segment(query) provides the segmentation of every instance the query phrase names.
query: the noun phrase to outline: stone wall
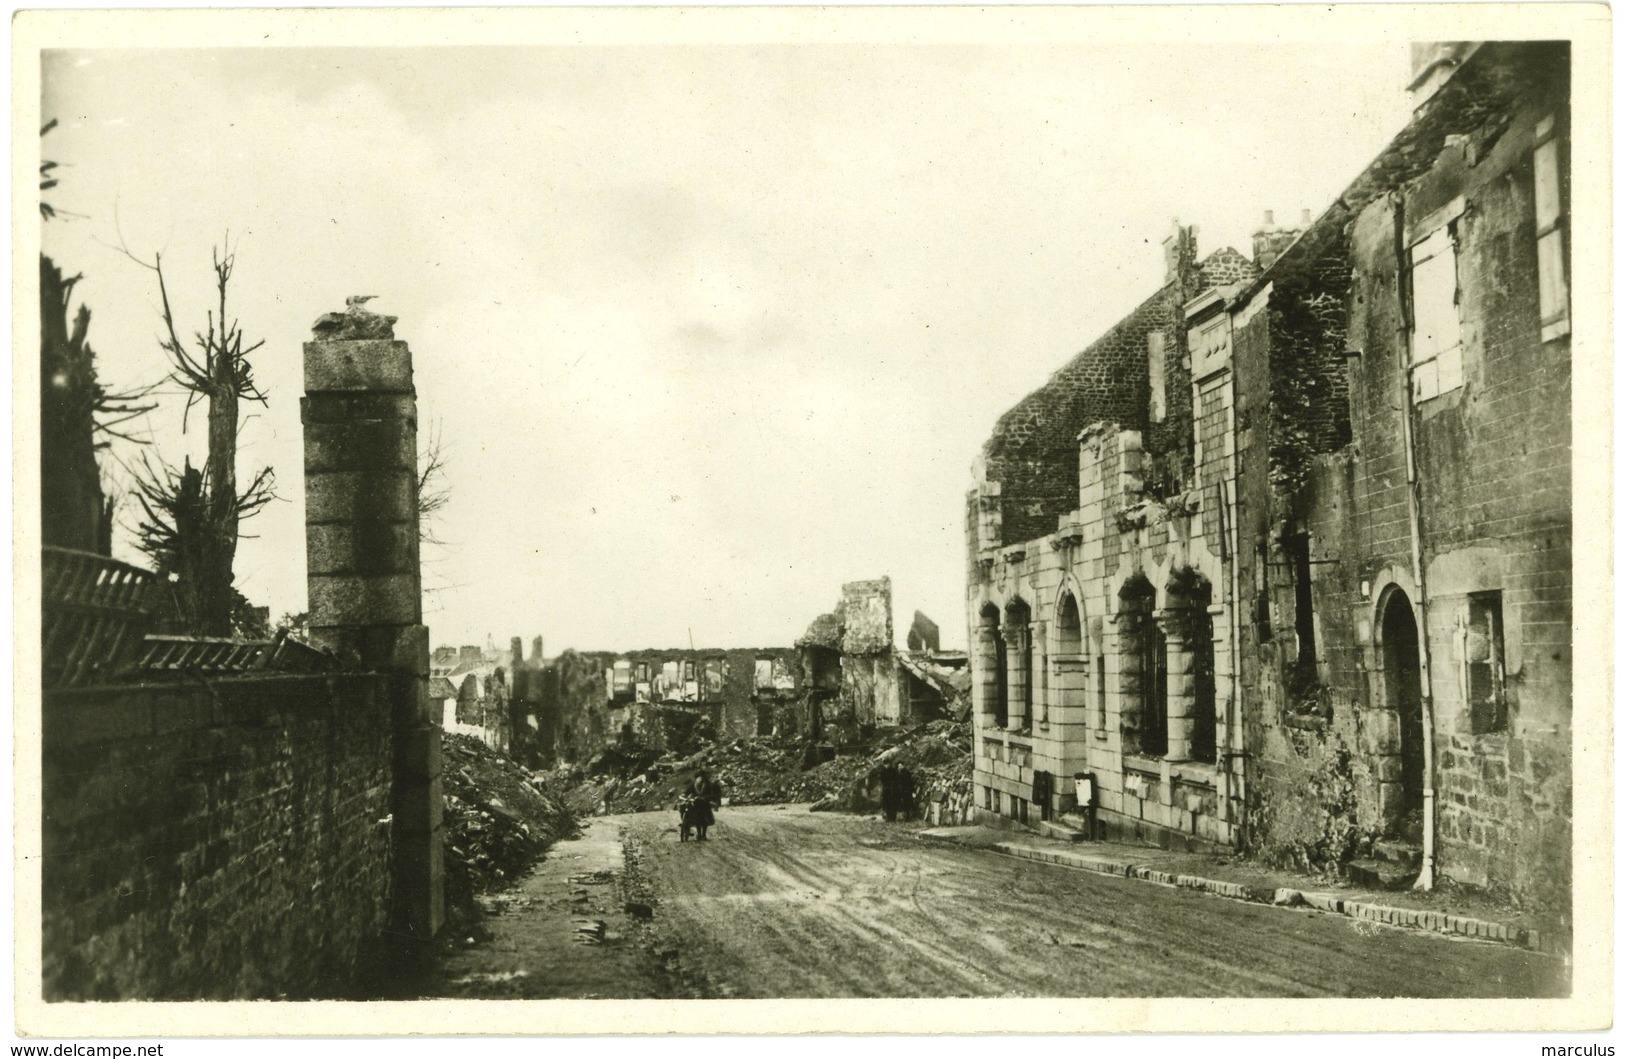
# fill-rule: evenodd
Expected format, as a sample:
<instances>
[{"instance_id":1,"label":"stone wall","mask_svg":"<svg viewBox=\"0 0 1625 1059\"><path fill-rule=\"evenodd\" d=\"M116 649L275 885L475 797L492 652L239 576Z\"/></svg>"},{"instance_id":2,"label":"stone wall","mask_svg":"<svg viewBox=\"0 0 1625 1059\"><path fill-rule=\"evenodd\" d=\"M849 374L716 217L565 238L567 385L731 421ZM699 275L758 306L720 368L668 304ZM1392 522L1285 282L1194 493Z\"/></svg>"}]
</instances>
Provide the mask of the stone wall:
<instances>
[{"instance_id":1,"label":"stone wall","mask_svg":"<svg viewBox=\"0 0 1625 1059\"><path fill-rule=\"evenodd\" d=\"M352 996L378 954L390 913L391 750L387 685L382 677L343 675L256 678L52 692L43 704L42 923L43 992L46 1000L303 998Z\"/></svg>"},{"instance_id":2,"label":"stone wall","mask_svg":"<svg viewBox=\"0 0 1625 1059\"><path fill-rule=\"evenodd\" d=\"M559 758L584 762L618 736L623 724L631 722L636 733L652 745L663 746L663 737L650 727L660 713L639 707L667 701L705 712L720 739L750 738L788 727L805 730L807 724L802 668L796 648L743 648L709 649L672 648L625 651L565 651L535 676L527 677L527 697L539 689L534 699L558 733L556 751ZM758 663L765 663L764 684L758 681Z\"/></svg>"},{"instance_id":3,"label":"stone wall","mask_svg":"<svg viewBox=\"0 0 1625 1059\"><path fill-rule=\"evenodd\" d=\"M1570 872L1571 604L1570 363L1567 333L1542 337L1534 219L1533 153L1539 122L1551 115L1560 134L1568 77L1563 45L1485 45L1372 167L1265 277L1269 284L1231 307L1237 384L1239 577L1246 614L1240 646L1253 828L1247 843L1270 856L1328 867L1386 836L1416 846L1424 829L1424 788L1436 789L1436 868L1442 876L1549 909L1567 909ZM1449 233L1456 269L1462 384L1420 397L1411 391L1408 247L1441 230ZM1473 607L1493 597L1500 605L1505 716L1501 724L1474 723L1468 668L1484 644L1473 626ZM1385 622L1423 619L1434 768L1425 774L1421 679L1408 697L1395 689L1403 654L1385 640ZM1408 406L1416 461L1420 571L1412 556L1412 498L1406 442ZM1308 593L1301 592L1286 538L1303 535Z\"/></svg>"},{"instance_id":4,"label":"stone wall","mask_svg":"<svg viewBox=\"0 0 1625 1059\"><path fill-rule=\"evenodd\" d=\"M1067 437L1066 451L1033 451L1064 484L1046 507L1021 507L1023 481L1014 481L994 455L1010 448L1008 415L984 452L978 488L968 497L969 585L976 782L983 811L1029 823L1076 808L1074 776L1085 771L1095 776L1097 819L1104 835L1196 846L1233 842L1241 797L1218 750L1231 744L1228 578L1228 527L1222 483L1233 476L1228 337L1198 361L1185 332L1187 301L1212 281L1250 279L1257 271L1237 252L1225 248L1197 265L1194 229L1178 228L1165 244L1170 283L1056 376L1106 366L1133 403L1092 420L1080 418L1103 404L1073 397L1063 385L1044 406L1059 417L1048 428ZM1149 750L1141 692L1155 676L1142 670L1135 637L1168 636L1171 733L1167 749ZM1145 612L1125 602L1132 582L1145 585ZM1050 796L1033 802L1037 773L1048 773ZM1009 711L1003 724L997 710L1001 670ZM990 496L1001 501L998 519L987 518ZM1017 410L1038 408L1031 396Z\"/></svg>"},{"instance_id":5,"label":"stone wall","mask_svg":"<svg viewBox=\"0 0 1625 1059\"><path fill-rule=\"evenodd\" d=\"M999 484L998 505L1002 528L997 539L983 542L990 546L1025 541L1054 531L1058 516L1076 507L1078 430L1092 421L1111 420L1139 428L1146 424L1148 341L1151 335L1171 332L1179 293L1172 283L1155 294L1057 371L1045 385L1023 399L1001 417L983 451L984 481ZM1178 355L1167 358L1177 365Z\"/></svg>"},{"instance_id":6,"label":"stone wall","mask_svg":"<svg viewBox=\"0 0 1625 1059\"><path fill-rule=\"evenodd\" d=\"M1354 228L1354 264L1361 278L1350 338L1364 349L1351 384L1357 437L1386 438L1388 447L1363 460L1355 487L1378 510L1389 510L1404 481L1393 406L1406 381L1392 281L1396 232L1412 243L1445 217L1455 240L1462 332L1462 387L1418 403L1416 441L1436 754L1440 872L1537 903L1567 907L1570 872L1570 740L1572 732L1570 351L1567 333L1542 341L1536 254L1533 155L1537 122L1564 113L1568 85L1566 54L1535 55L1532 47L1519 77L1526 86L1515 105L1471 124L1399 193L1368 206ZM1497 592L1503 619L1506 723L1493 730L1475 731L1468 700L1469 596ZM1376 599L1396 568L1409 569L1408 545L1392 523L1368 541L1361 572ZM1443 106L1457 86L1449 85L1434 100Z\"/></svg>"}]
</instances>

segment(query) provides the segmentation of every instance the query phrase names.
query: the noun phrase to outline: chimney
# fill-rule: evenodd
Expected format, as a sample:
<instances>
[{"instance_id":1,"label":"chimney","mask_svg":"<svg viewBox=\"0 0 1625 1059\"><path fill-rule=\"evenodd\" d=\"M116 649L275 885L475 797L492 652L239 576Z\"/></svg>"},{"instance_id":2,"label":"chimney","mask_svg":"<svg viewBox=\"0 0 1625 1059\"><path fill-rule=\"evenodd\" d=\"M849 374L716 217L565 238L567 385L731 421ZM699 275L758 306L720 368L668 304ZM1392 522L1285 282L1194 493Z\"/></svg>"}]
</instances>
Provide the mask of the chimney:
<instances>
[{"instance_id":1,"label":"chimney","mask_svg":"<svg viewBox=\"0 0 1625 1059\"><path fill-rule=\"evenodd\" d=\"M1418 108L1440 90L1481 46L1481 42L1459 41L1414 42L1410 45L1411 77L1407 86L1413 108Z\"/></svg>"},{"instance_id":2,"label":"chimney","mask_svg":"<svg viewBox=\"0 0 1625 1059\"><path fill-rule=\"evenodd\" d=\"M1172 221L1170 234L1163 241L1166 270L1165 275L1165 283L1173 283L1185 276L1194 265L1196 260L1196 239L1198 231L1196 226L1181 226L1177 217Z\"/></svg>"},{"instance_id":3,"label":"chimney","mask_svg":"<svg viewBox=\"0 0 1625 1059\"><path fill-rule=\"evenodd\" d=\"M392 336L393 319L364 311L364 299L351 299L351 309L318 320L315 339L303 345L305 395L301 402L304 442L308 590L312 639L381 676L391 700L391 935L408 942L411 956L426 953L445 917L439 721L428 699L429 643L421 612L416 454L416 405L410 347Z\"/></svg>"},{"instance_id":4,"label":"chimney","mask_svg":"<svg viewBox=\"0 0 1625 1059\"><path fill-rule=\"evenodd\" d=\"M513 636L510 641L509 664L510 668L517 671L523 660L523 647L522 638L518 636Z\"/></svg>"},{"instance_id":5,"label":"chimney","mask_svg":"<svg viewBox=\"0 0 1625 1059\"><path fill-rule=\"evenodd\" d=\"M481 649L476 645L464 645L459 648L458 665L469 665L478 666L483 662Z\"/></svg>"},{"instance_id":6,"label":"chimney","mask_svg":"<svg viewBox=\"0 0 1625 1059\"><path fill-rule=\"evenodd\" d=\"M1261 271L1269 269L1309 223L1310 210L1302 210L1303 226L1299 228L1284 228L1276 224L1273 210L1264 210L1262 224L1253 234L1253 260Z\"/></svg>"},{"instance_id":7,"label":"chimney","mask_svg":"<svg viewBox=\"0 0 1625 1059\"><path fill-rule=\"evenodd\" d=\"M539 635L533 638L531 659L532 665L538 668L542 667L543 657L543 637Z\"/></svg>"}]
</instances>

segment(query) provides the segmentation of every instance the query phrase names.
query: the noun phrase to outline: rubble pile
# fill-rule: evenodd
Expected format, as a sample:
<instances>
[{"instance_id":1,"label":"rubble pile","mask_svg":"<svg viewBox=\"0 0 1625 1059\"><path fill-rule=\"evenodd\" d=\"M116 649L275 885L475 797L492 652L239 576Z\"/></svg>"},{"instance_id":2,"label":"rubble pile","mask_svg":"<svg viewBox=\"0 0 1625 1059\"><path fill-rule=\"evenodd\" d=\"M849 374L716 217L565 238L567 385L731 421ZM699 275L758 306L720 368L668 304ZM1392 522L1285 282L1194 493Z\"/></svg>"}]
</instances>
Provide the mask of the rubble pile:
<instances>
[{"instance_id":1,"label":"rubble pile","mask_svg":"<svg viewBox=\"0 0 1625 1059\"><path fill-rule=\"evenodd\" d=\"M815 811L872 812L881 807L881 770L889 765L906 770L913 782L913 800L916 813L938 822L958 822L972 806L972 763L970 727L967 723L943 720L889 738L866 759L846 786L834 788L811 807Z\"/></svg>"},{"instance_id":2,"label":"rubble pile","mask_svg":"<svg viewBox=\"0 0 1625 1059\"><path fill-rule=\"evenodd\" d=\"M572 836L579 831L579 816L558 787L469 735L447 734L443 738L443 763L446 894L449 915L455 918L474 918L477 897L505 887L529 869L555 841Z\"/></svg>"},{"instance_id":3,"label":"rubble pile","mask_svg":"<svg viewBox=\"0 0 1625 1059\"><path fill-rule=\"evenodd\" d=\"M864 752L835 756L832 748L803 741L736 740L707 746L684 758L666 754L636 774L600 779L589 778L581 769L561 768L551 775L557 788L574 787L573 804L583 811L622 813L674 809L680 792L701 768L719 780L730 805L814 803L814 809L859 812L874 812L880 805L878 770L889 763L907 769L913 778L916 805L923 815L931 803L940 803L958 811L971 804L971 743L968 723L936 720L919 728L886 732Z\"/></svg>"}]
</instances>

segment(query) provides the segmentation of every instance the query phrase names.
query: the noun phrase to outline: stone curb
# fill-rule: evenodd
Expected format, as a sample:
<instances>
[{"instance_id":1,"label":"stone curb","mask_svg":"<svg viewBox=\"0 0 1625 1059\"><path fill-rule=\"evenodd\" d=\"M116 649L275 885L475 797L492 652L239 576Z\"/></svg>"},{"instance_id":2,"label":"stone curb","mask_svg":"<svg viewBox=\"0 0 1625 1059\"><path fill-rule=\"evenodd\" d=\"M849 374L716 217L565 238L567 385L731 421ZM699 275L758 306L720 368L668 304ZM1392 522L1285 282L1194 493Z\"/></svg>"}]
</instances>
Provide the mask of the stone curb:
<instances>
[{"instance_id":1,"label":"stone curb","mask_svg":"<svg viewBox=\"0 0 1625 1059\"><path fill-rule=\"evenodd\" d=\"M1514 945L1555 956L1555 945L1538 930L1441 912L1397 907L1347 899L1329 893L1283 888L1262 888L1136 865L1127 862L1063 850L1050 851L1008 842L995 842L987 848L1009 856L1209 893L1234 900L1288 907L1300 906L1376 923L1449 934ZM954 839L931 836L930 840L954 844Z\"/></svg>"}]
</instances>

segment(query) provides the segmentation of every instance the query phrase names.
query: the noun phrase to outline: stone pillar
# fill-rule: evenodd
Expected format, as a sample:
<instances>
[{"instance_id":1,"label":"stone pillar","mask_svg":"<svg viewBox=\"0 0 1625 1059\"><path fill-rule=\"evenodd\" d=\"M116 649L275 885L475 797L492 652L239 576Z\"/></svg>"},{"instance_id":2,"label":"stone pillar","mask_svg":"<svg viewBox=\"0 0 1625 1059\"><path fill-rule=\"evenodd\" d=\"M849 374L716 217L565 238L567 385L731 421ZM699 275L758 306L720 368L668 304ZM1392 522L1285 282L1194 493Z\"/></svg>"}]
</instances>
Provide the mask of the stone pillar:
<instances>
[{"instance_id":1,"label":"stone pillar","mask_svg":"<svg viewBox=\"0 0 1625 1059\"><path fill-rule=\"evenodd\" d=\"M1143 667L1141 653L1138 649L1138 637L1145 634L1142 627L1143 615L1133 612L1122 612L1107 617L1102 646L1107 658L1108 675L1107 714L1116 714L1119 730L1130 719L1137 731L1141 725Z\"/></svg>"},{"instance_id":2,"label":"stone pillar","mask_svg":"<svg viewBox=\"0 0 1625 1059\"><path fill-rule=\"evenodd\" d=\"M1182 616L1169 611L1158 611L1155 617L1164 635L1166 646L1167 684L1166 692L1167 710L1167 747L1165 759L1169 761L1190 760L1196 707L1193 646L1189 641Z\"/></svg>"},{"instance_id":3,"label":"stone pillar","mask_svg":"<svg viewBox=\"0 0 1625 1059\"><path fill-rule=\"evenodd\" d=\"M996 718L999 681L1002 675L999 670L998 628L979 623L975 628L973 671L975 678L973 686L973 704L982 730L991 730L997 726Z\"/></svg>"},{"instance_id":4,"label":"stone pillar","mask_svg":"<svg viewBox=\"0 0 1625 1059\"><path fill-rule=\"evenodd\" d=\"M1026 728L1031 719L1031 691L1029 673L1032 664L1030 632L1030 626L1026 624L1008 623L1003 627L1006 649L1006 678L1008 713L1007 726L1011 731Z\"/></svg>"},{"instance_id":5,"label":"stone pillar","mask_svg":"<svg viewBox=\"0 0 1625 1059\"><path fill-rule=\"evenodd\" d=\"M441 927L444 915L444 890L440 725L428 699L428 631L421 621L421 590L417 524L416 407L410 350L404 341L374 337L315 340L304 344L304 422L308 583L312 638L350 661L386 677L391 698L393 895L392 933L425 946Z\"/></svg>"}]
</instances>

